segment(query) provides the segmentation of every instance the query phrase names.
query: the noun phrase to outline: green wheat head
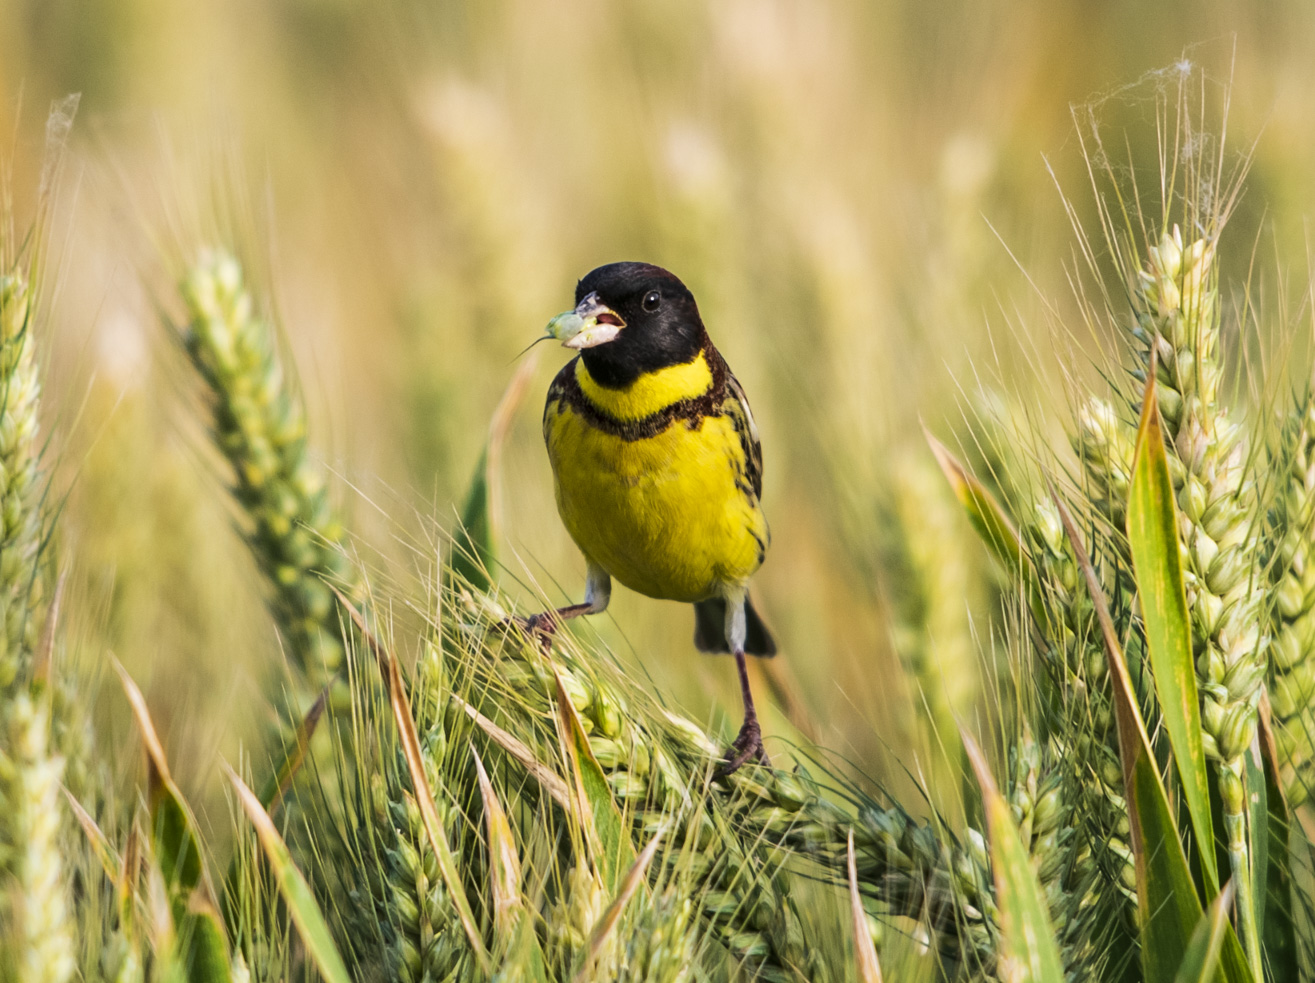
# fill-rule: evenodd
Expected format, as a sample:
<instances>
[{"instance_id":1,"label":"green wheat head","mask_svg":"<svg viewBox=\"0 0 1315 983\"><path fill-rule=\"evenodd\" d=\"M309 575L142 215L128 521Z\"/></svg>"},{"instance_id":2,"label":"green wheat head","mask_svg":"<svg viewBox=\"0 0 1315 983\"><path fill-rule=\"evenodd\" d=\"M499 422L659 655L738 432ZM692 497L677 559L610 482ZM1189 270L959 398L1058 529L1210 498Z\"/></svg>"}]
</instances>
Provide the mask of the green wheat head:
<instances>
[{"instance_id":1,"label":"green wheat head","mask_svg":"<svg viewBox=\"0 0 1315 983\"><path fill-rule=\"evenodd\" d=\"M270 606L293 661L315 692L333 677L343 658L330 584L350 587L351 567L338 547L344 533L330 503L322 472L307 457L305 410L283 371L272 326L260 317L236 259L221 251L209 251L190 268L180 288L190 317L182 333L186 351L211 393L214 443L231 465L232 491L248 520L248 544L270 588Z\"/></svg>"}]
</instances>

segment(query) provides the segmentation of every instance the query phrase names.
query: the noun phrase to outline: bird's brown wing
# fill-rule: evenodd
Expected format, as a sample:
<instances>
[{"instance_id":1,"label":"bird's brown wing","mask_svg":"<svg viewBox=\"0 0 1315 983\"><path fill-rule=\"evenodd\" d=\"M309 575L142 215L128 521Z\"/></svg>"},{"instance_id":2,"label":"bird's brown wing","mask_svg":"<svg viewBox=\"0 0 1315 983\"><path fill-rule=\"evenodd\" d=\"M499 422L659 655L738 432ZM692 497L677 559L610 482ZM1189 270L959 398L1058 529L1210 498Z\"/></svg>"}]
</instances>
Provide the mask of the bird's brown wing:
<instances>
[{"instance_id":1,"label":"bird's brown wing","mask_svg":"<svg viewBox=\"0 0 1315 983\"><path fill-rule=\"evenodd\" d=\"M741 384L727 368L725 394L721 408L722 414L730 419L739 437L744 459L741 468L742 476L756 498L760 498L762 491L762 454L759 433L746 395Z\"/></svg>"}]
</instances>

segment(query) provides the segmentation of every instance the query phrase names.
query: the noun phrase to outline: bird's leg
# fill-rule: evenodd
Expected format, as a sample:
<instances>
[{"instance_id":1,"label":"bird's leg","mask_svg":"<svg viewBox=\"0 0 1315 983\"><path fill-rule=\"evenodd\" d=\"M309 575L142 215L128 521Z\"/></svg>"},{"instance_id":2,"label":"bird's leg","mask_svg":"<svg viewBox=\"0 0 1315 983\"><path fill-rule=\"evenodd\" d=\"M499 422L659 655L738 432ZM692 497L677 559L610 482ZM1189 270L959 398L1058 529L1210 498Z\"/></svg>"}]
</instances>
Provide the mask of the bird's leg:
<instances>
[{"instance_id":1,"label":"bird's leg","mask_svg":"<svg viewBox=\"0 0 1315 983\"><path fill-rule=\"evenodd\" d=\"M514 617L514 621L530 634L539 636L546 644L562 622L575 617L600 613L606 609L610 600L611 576L600 567L590 562L588 567L585 602L566 606L523 617Z\"/></svg>"},{"instance_id":2,"label":"bird's leg","mask_svg":"<svg viewBox=\"0 0 1315 983\"><path fill-rule=\"evenodd\" d=\"M771 765L763 746L760 727L755 708L748 675L745 651L746 623L743 596L737 601L727 601L726 636L736 661L744 709L744 719L739 734L726 753L725 760L717 769L716 777L723 778L731 774L751 758L755 758L760 765Z\"/></svg>"}]
</instances>

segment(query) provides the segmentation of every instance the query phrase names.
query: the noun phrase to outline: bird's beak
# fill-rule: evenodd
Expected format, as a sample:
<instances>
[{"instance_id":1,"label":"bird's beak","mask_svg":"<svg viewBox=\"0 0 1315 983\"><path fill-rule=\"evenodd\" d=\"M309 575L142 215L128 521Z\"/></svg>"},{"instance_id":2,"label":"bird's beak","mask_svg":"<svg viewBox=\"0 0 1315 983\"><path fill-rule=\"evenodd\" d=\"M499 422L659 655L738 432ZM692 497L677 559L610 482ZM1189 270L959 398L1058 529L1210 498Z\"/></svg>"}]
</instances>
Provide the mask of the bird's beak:
<instances>
[{"instance_id":1,"label":"bird's beak","mask_svg":"<svg viewBox=\"0 0 1315 983\"><path fill-rule=\"evenodd\" d=\"M591 293L582 299L575 309L558 315L549 322L547 329L548 336L561 341L565 347L579 350L593 347L612 341L625 326L625 322L612 310L600 302L596 293Z\"/></svg>"}]
</instances>

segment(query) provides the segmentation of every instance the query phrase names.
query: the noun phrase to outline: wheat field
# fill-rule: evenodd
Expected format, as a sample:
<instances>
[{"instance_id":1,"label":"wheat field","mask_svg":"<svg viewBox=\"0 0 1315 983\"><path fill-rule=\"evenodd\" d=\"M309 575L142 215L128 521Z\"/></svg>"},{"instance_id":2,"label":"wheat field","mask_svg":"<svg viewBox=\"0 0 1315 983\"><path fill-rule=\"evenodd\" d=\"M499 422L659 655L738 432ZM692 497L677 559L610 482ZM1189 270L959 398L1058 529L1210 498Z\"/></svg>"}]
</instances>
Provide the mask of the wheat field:
<instances>
[{"instance_id":1,"label":"wheat field","mask_svg":"<svg viewBox=\"0 0 1315 983\"><path fill-rule=\"evenodd\" d=\"M225 4L0 0L0 332L2 505L0 711L0 979L874 979L867 938L887 979L1306 979L1312 970L1307 809L1315 671L1311 576L1311 273L1307 216L1315 191L1313 13L1304 6L844 2L364 4L333 0ZM502 627L505 615L580 599L585 565L557 518L539 424L542 396L564 353L534 342L589 268L618 259L648 259L680 274L753 402L765 449L765 503L774 545L753 589L784 655L753 671L775 765L718 784L711 768L739 719L732 664L696 654L687 608L619 591L606 615L577 626L546 655Z\"/></svg>"}]
</instances>

